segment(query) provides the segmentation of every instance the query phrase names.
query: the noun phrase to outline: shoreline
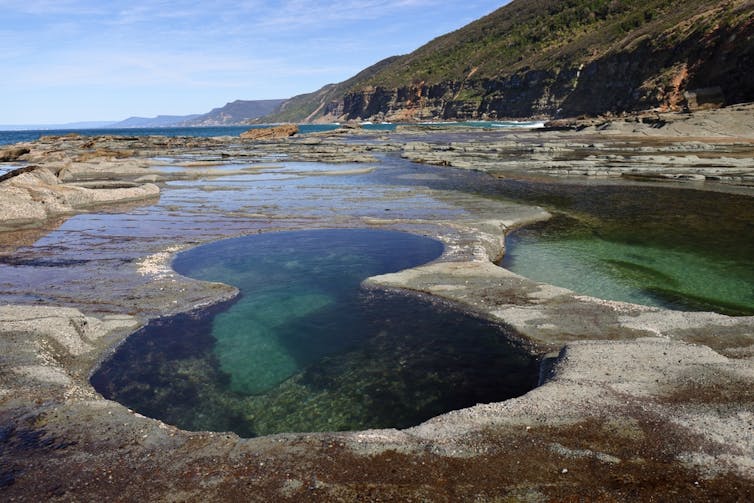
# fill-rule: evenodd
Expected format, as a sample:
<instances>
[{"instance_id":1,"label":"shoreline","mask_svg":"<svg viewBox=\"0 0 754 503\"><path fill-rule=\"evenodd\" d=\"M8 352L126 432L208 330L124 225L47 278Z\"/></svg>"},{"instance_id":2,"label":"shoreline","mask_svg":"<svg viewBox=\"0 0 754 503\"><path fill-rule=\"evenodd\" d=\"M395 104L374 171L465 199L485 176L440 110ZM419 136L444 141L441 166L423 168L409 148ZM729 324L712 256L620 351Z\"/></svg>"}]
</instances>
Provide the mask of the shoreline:
<instances>
[{"instance_id":1,"label":"shoreline","mask_svg":"<svg viewBox=\"0 0 754 503\"><path fill-rule=\"evenodd\" d=\"M1 489L13 500L119 497L200 500L229 498L295 500L313 497L329 499L412 497L450 500L448 488L465 488L467 498L501 495L533 501L574 496L601 498L633 495L630 499L692 491L701 499L717 494L747 495L754 491L754 442L751 435L754 369L754 317L732 318L712 313L684 313L589 298L523 278L492 264L504 251L504 235L516 226L548 217L541 208L419 188L400 196L411 200L432 197L448 216L432 217L434 206L425 211L401 209L392 191L365 201L392 207L390 214L335 214L310 219L279 208L263 216L273 224L263 232L330 225L384 228L414 232L441 239L447 248L443 256L430 264L367 280L367 286L420 292L506 324L535 345L540 353L559 351L547 382L522 397L448 413L406 430L277 435L246 440L227 433L187 432L142 416L97 395L87 381L93 366L155 312L182 312L235 294L230 287L181 278L168 265L179 248L255 230L241 226L215 233L199 232L171 245L170 238L136 248L140 260L124 266L122 282L142 275L127 295L136 297L116 312L82 294L79 308L6 305L0 307L0 329L5 371L0 379L0 415L6 447ZM202 157L244 154L243 160L261 162L270 152L287 155L286 161L336 161L367 166L382 152L418 152L404 147L413 138L361 131L349 143L321 137L250 144L214 139L159 144L159 140L96 140L86 149L80 139L54 140L49 150L30 150L32 161L47 167L59 180L45 179L53 194L72 185L114 180L144 186L160 183L162 198L169 197L186 176L156 169L154 151L169 156L192 151ZM467 157L481 159L492 143L480 132L475 152L465 142L442 153L451 166ZM550 151L541 133L514 133L513 143L540 145L519 154L521 162ZM201 167L197 179L219 183L237 171ZM572 155L571 136L555 135L570 150L557 155ZM256 172L290 176L272 166ZM350 169L332 176L361 176ZM175 214L198 215L176 206ZM15 246L9 241L4 253L12 254ZM126 150L140 153L118 159ZM506 177L505 168L491 174Z\"/></svg>"}]
</instances>

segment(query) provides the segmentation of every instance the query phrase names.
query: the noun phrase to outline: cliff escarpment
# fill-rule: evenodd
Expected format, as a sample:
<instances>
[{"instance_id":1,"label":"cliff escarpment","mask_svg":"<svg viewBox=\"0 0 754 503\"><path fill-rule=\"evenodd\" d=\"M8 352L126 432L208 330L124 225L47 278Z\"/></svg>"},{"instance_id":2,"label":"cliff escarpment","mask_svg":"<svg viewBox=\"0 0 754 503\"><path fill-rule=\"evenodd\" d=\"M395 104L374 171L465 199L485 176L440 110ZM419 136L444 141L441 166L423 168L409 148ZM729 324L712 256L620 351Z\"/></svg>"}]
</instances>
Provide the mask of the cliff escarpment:
<instances>
[{"instance_id":1,"label":"cliff escarpment","mask_svg":"<svg viewBox=\"0 0 754 503\"><path fill-rule=\"evenodd\" d=\"M754 101L754 20L754 0L672 2L665 0L636 1L584 0L517 0L477 21L429 43L410 54L385 60L343 83L330 85L315 93L299 96L286 104L289 114L285 120L401 120L490 119L592 115L660 109L677 110Z\"/></svg>"}]
</instances>

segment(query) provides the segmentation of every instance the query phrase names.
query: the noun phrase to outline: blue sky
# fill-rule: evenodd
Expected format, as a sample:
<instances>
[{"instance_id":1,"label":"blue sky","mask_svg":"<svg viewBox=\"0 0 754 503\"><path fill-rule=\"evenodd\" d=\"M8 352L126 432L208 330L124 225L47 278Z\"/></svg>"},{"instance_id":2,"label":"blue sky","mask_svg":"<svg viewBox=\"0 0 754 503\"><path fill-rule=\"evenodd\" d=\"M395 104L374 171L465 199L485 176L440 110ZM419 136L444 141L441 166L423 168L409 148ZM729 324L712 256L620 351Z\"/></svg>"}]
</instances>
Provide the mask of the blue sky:
<instances>
[{"instance_id":1,"label":"blue sky","mask_svg":"<svg viewBox=\"0 0 754 503\"><path fill-rule=\"evenodd\" d=\"M236 99L260 99L283 98L315 90L327 83L342 81L385 57L410 52L437 36L458 28L508 3L503 0L323 0L245 1L211 0L200 1L0 0L0 66L4 69L0 86L0 124L49 124L88 120L118 120L133 116L202 113Z\"/></svg>"}]
</instances>

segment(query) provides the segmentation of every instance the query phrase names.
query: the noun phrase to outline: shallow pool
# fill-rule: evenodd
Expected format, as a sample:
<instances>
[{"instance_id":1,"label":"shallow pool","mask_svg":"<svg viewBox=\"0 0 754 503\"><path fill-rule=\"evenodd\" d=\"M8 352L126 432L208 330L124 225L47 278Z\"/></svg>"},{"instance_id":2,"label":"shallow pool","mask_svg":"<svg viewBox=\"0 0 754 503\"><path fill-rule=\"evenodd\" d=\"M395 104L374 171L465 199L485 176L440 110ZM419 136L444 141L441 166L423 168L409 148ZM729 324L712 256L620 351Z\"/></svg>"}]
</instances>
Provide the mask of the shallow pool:
<instances>
[{"instance_id":1,"label":"shallow pool","mask_svg":"<svg viewBox=\"0 0 754 503\"><path fill-rule=\"evenodd\" d=\"M449 410L520 396L537 384L537 360L512 343L506 330L438 303L402 294L364 290L360 283L369 276L400 270L436 259L444 249L439 242L410 234L388 231L343 229L272 233L220 241L182 253L174 260L174 268L186 276L236 285L243 293L235 302L217 311L158 320L131 337L91 378L97 391L145 414L189 430L234 431L243 436L299 431L324 431L411 426Z\"/></svg>"},{"instance_id":2,"label":"shallow pool","mask_svg":"<svg viewBox=\"0 0 754 503\"><path fill-rule=\"evenodd\" d=\"M501 265L517 273L539 281L564 287L586 295L682 310L702 310L734 315L754 315L754 198L749 190L719 185L698 186L694 184L643 183L618 180L592 179L503 178L462 170L419 167L401 159L387 158L386 162L397 168L411 167L415 173L436 175L411 178L398 169L381 175L397 185L419 184L442 190L468 192L491 198L509 199L528 204L540 205L557 216L552 221L520 229L506 237L506 254Z\"/></svg>"},{"instance_id":3,"label":"shallow pool","mask_svg":"<svg viewBox=\"0 0 754 503\"><path fill-rule=\"evenodd\" d=\"M633 226L598 218L575 218L560 214L550 221L522 229L507 237L507 252L501 264L512 271L535 280L568 288L578 293L605 299L623 301L684 311L712 311L734 316L754 315L754 258L751 237L748 233L720 236L719 240L697 229L667 227L663 232L662 226L651 226L647 222Z\"/></svg>"}]
</instances>

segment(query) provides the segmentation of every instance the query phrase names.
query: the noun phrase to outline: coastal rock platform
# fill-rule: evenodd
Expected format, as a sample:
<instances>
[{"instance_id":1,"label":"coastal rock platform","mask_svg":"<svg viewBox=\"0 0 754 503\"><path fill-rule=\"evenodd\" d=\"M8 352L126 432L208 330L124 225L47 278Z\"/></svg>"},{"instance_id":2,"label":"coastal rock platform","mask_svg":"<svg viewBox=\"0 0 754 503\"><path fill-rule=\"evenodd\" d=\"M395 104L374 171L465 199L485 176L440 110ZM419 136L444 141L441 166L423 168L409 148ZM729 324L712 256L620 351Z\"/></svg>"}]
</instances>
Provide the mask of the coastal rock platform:
<instances>
[{"instance_id":1,"label":"coastal rock platform","mask_svg":"<svg viewBox=\"0 0 754 503\"><path fill-rule=\"evenodd\" d=\"M353 130L259 142L229 138L103 137L49 137L23 145L19 160L38 167L0 182L0 201L26 200L23 212L8 207L0 217L3 296L0 311L0 436L0 493L5 501L131 500L174 501L540 501L584 499L631 501L664 500L751 500L754 489L754 317L681 312L593 298L521 277L494 264L505 252L505 234L551 216L542 208L421 183L449 179L448 165L487 172L492 176L596 178L613 183L637 183L625 175L648 167L661 184L752 195L754 134L700 138L677 134L658 137L624 131L620 135L602 131L505 131L407 128L396 132ZM400 230L434 237L446 244L443 256L428 265L366 280L365 288L394 289L446 303L509 327L520 343L542 358L540 386L520 398L450 412L406 430L284 434L246 439L231 433L184 431L100 397L88 381L92 372L130 334L151 319L178 313L196 314L239 293L230 286L182 278L169 267L173 254L200 243L259 232L332 227L356 227ZM432 165L425 171L402 167L400 157Z\"/></svg>"}]
</instances>

